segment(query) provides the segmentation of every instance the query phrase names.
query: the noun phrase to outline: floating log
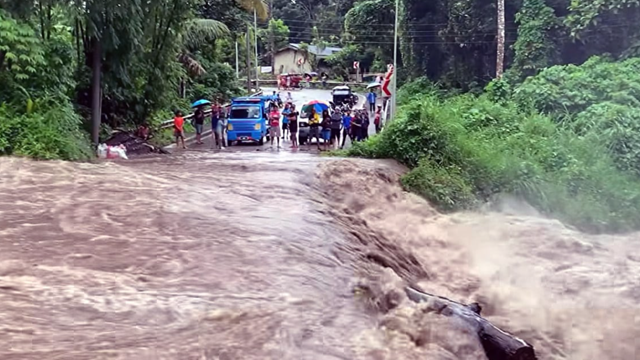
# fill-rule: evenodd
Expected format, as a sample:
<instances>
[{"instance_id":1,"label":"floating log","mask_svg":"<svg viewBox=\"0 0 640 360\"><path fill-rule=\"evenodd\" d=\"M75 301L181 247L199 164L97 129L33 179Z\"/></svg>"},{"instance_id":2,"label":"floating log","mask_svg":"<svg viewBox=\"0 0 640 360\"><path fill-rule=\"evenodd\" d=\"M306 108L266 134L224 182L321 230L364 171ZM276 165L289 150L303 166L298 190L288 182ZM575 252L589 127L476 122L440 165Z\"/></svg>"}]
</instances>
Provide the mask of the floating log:
<instances>
[{"instance_id":1,"label":"floating log","mask_svg":"<svg viewBox=\"0 0 640 360\"><path fill-rule=\"evenodd\" d=\"M485 319L480 314L482 309L479 304L475 303L467 305L439 296L426 293L407 286L405 291L409 299L415 302L428 302L437 313L447 316L453 316L462 320L472 328L477 334L480 341L489 360L536 360L537 358L533 347L525 341L506 332L498 328Z\"/></svg>"}]
</instances>

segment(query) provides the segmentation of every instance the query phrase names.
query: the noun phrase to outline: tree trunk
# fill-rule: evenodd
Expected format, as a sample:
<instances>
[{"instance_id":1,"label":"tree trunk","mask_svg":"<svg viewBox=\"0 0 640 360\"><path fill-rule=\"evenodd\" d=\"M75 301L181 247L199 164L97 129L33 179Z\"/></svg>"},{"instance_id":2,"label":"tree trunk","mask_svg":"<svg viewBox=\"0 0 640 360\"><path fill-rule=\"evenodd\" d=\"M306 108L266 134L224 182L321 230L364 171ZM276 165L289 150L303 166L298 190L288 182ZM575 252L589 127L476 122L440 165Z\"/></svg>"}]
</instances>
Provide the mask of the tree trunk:
<instances>
[{"instance_id":1,"label":"tree trunk","mask_svg":"<svg viewBox=\"0 0 640 360\"><path fill-rule=\"evenodd\" d=\"M92 143L97 146L99 142L99 137L101 121L101 78L102 48L101 40L94 37L92 40L92 50L91 67L92 71L91 90L92 118Z\"/></svg>"},{"instance_id":2,"label":"tree trunk","mask_svg":"<svg viewBox=\"0 0 640 360\"><path fill-rule=\"evenodd\" d=\"M426 293L407 287L405 290L409 299L415 302L425 302L429 304L429 308L444 316L451 316L463 321L466 325L473 329L478 336L479 340L482 345L489 360L536 360L537 358L533 347L525 341L503 331L496 327L488 321L480 316L481 308L477 303L466 305L456 302L446 298Z\"/></svg>"},{"instance_id":3,"label":"tree trunk","mask_svg":"<svg viewBox=\"0 0 640 360\"><path fill-rule=\"evenodd\" d=\"M505 4L504 0L497 0L497 13L498 23L497 46L496 75L496 78L499 79L502 77L504 71L505 37Z\"/></svg>"},{"instance_id":4,"label":"tree trunk","mask_svg":"<svg viewBox=\"0 0 640 360\"><path fill-rule=\"evenodd\" d=\"M275 39L273 31L274 30L271 26L271 22L273 9L273 0L270 0L269 5L269 19L268 26L269 32L270 42L269 46L271 51L271 62L272 74L275 73L275 56L276 52L275 45Z\"/></svg>"},{"instance_id":5,"label":"tree trunk","mask_svg":"<svg viewBox=\"0 0 640 360\"><path fill-rule=\"evenodd\" d=\"M249 25L247 23L247 33L245 38L246 46L246 62L247 84L247 92L250 93L251 91L252 84L251 77L251 54L250 47L251 49L250 37L251 37Z\"/></svg>"}]
</instances>

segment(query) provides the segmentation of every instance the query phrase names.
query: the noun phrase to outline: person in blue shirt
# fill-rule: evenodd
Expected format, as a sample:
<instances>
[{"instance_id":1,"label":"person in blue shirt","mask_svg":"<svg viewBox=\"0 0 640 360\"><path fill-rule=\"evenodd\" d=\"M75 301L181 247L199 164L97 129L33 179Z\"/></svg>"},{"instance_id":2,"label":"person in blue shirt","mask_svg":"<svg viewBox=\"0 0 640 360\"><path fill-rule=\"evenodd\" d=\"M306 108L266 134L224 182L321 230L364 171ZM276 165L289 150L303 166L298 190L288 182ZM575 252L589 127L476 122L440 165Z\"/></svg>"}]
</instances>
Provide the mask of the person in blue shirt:
<instances>
[{"instance_id":1,"label":"person in blue shirt","mask_svg":"<svg viewBox=\"0 0 640 360\"><path fill-rule=\"evenodd\" d=\"M282 114L283 118L282 120L283 140L288 138L287 137L287 133L289 129L289 119L288 115L289 115L291 111L290 107L290 103L286 103L284 108L281 114Z\"/></svg>"},{"instance_id":2,"label":"person in blue shirt","mask_svg":"<svg viewBox=\"0 0 640 360\"><path fill-rule=\"evenodd\" d=\"M367 94L367 102L368 100L370 112L374 113L376 109L376 101L377 95L373 89Z\"/></svg>"},{"instance_id":3,"label":"person in blue shirt","mask_svg":"<svg viewBox=\"0 0 640 360\"><path fill-rule=\"evenodd\" d=\"M340 148L343 149L346 141L347 136L349 136L351 140L352 143L353 141L353 135L351 129L351 125L352 119L353 119L349 110L347 110L343 116L342 121L343 134L342 137L342 143Z\"/></svg>"}]
</instances>

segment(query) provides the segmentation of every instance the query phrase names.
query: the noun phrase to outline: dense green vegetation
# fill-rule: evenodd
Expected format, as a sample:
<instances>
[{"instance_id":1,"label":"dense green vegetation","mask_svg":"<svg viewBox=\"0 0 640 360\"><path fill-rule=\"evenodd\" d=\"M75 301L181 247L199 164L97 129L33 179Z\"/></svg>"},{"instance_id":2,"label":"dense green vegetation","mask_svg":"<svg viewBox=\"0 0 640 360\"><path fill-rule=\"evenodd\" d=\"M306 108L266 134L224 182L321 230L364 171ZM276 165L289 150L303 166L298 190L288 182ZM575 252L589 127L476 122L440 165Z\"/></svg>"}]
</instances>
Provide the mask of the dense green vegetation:
<instances>
[{"instance_id":1,"label":"dense green vegetation","mask_svg":"<svg viewBox=\"0 0 640 360\"><path fill-rule=\"evenodd\" d=\"M171 111L179 107L186 111L190 102L201 97L227 99L242 92L238 85L235 70L229 63L229 58L235 58L235 48L228 45L239 36L231 31L236 26L248 23L253 17L253 8L265 18L266 7L263 2L250 0L228 4L226 17L218 19L210 16L211 8L217 8L216 3L193 0L162 0L144 3L115 0L96 0L80 2L66 0L0 0L0 116L0 154L28 156L43 159L64 159L77 160L90 158L91 129L94 143L99 136L104 139L114 127L132 128L144 122L156 125L171 117Z\"/></svg>"},{"instance_id":2,"label":"dense green vegetation","mask_svg":"<svg viewBox=\"0 0 640 360\"><path fill-rule=\"evenodd\" d=\"M637 111L640 93L638 28L634 25L640 15L640 7L636 2L624 0L591 1L523 0L506 4L507 29L506 74L498 80L493 79L496 68L496 15L494 1L448 1L425 2L405 0L402 8L403 32L411 35L402 39L400 76L405 79L425 76L403 86L399 92L400 109L395 120L382 134L352 148L349 153L355 156L395 158L412 168L402 181L406 188L422 195L444 210L472 208L502 193L511 193L523 198L544 213L588 231L623 231L640 228L640 116ZM374 15L362 1L350 10L372 20ZM341 62L348 52L357 56L352 47L335 56ZM376 57L388 61L386 53L377 52ZM366 22L361 20L359 30L366 30Z\"/></svg>"},{"instance_id":3,"label":"dense green vegetation","mask_svg":"<svg viewBox=\"0 0 640 360\"><path fill-rule=\"evenodd\" d=\"M553 66L511 88L505 80L491 83L484 95L451 95L435 87L424 78L401 88L401 107L397 117L382 134L352 148L349 153L357 156L395 158L413 169L402 179L405 187L422 195L444 210L472 208L500 193L510 193L520 196L541 211L583 229L593 231L622 231L640 228L640 138L637 103L640 99L640 78L637 74L638 58L617 62L595 57L581 66Z\"/></svg>"}]
</instances>

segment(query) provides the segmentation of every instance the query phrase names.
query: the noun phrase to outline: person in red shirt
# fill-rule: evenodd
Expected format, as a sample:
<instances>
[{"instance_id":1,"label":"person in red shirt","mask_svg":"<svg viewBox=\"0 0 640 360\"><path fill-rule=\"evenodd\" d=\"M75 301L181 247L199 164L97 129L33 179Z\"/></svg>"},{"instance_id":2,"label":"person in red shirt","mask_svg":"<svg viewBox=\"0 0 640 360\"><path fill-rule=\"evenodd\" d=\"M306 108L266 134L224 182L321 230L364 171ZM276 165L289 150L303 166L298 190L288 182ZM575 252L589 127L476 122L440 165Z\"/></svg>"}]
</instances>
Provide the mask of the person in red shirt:
<instances>
[{"instance_id":1,"label":"person in red shirt","mask_svg":"<svg viewBox=\"0 0 640 360\"><path fill-rule=\"evenodd\" d=\"M186 149L184 133L184 118L182 117L182 113L179 109L178 111L176 111L173 124L174 124L174 134L176 141L176 146L179 146L181 140L183 149Z\"/></svg>"},{"instance_id":2,"label":"person in red shirt","mask_svg":"<svg viewBox=\"0 0 640 360\"><path fill-rule=\"evenodd\" d=\"M277 148L280 149L280 139L282 135L280 124L280 119L281 115L278 106L274 103L272 103L271 108L269 115L270 127L269 131L270 133L271 148L273 149L274 139L277 139Z\"/></svg>"}]
</instances>

